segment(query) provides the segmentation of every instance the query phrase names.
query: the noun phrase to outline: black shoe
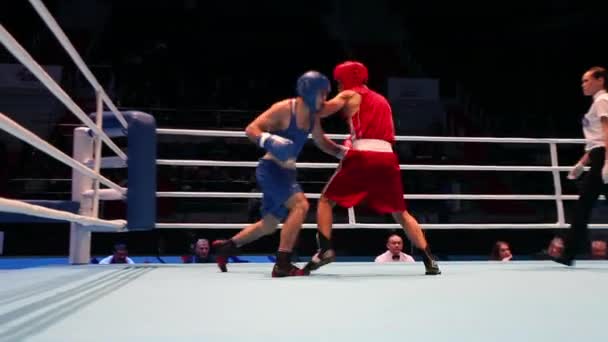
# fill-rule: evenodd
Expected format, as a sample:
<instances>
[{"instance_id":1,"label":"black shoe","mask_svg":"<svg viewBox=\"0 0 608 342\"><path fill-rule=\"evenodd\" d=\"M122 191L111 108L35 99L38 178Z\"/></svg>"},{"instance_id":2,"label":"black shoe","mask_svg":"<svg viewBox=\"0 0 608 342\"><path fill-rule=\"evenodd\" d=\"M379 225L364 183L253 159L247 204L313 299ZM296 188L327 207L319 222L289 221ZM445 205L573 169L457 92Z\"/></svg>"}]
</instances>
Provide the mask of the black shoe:
<instances>
[{"instance_id":1,"label":"black shoe","mask_svg":"<svg viewBox=\"0 0 608 342\"><path fill-rule=\"evenodd\" d=\"M307 263L303 269L308 272L316 270L323 266L332 262L336 260L335 252L331 249L326 250L317 252L312 258L311 261Z\"/></svg>"},{"instance_id":2,"label":"black shoe","mask_svg":"<svg viewBox=\"0 0 608 342\"><path fill-rule=\"evenodd\" d=\"M430 251L430 247L427 247L423 252L423 260L425 267L426 271L425 272L426 275L437 275L441 274L436 258Z\"/></svg>"},{"instance_id":3,"label":"black shoe","mask_svg":"<svg viewBox=\"0 0 608 342\"><path fill-rule=\"evenodd\" d=\"M274 278L275 277L279 277L302 276L307 276L311 273L310 272L304 269L300 269L294 265L293 264L283 265L279 265L278 263L274 265L271 276Z\"/></svg>"},{"instance_id":4,"label":"black shoe","mask_svg":"<svg viewBox=\"0 0 608 342\"><path fill-rule=\"evenodd\" d=\"M441 274L441 270L440 270L437 262L433 259L425 258L424 261L425 268L426 270L425 275L437 275Z\"/></svg>"}]
</instances>

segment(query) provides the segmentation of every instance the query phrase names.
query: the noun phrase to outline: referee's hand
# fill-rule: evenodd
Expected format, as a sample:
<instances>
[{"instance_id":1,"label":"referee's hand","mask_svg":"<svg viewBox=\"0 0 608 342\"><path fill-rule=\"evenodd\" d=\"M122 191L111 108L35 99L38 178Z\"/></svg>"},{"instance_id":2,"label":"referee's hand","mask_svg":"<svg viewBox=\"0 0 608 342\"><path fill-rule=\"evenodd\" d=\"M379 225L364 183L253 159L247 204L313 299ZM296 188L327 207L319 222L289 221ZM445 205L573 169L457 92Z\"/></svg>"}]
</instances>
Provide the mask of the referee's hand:
<instances>
[{"instance_id":1,"label":"referee's hand","mask_svg":"<svg viewBox=\"0 0 608 342\"><path fill-rule=\"evenodd\" d=\"M608 162L605 162L603 167L602 170L602 179L604 184L608 184Z\"/></svg>"},{"instance_id":2,"label":"referee's hand","mask_svg":"<svg viewBox=\"0 0 608 342\"><path fill-rule=\"evenodd\" d=\"M580 176L584 171L584 165L581 163L577 163L571 170L568 174L567 178L571 180L574 180L580 177Z\"/></svg>"}]
</instances>

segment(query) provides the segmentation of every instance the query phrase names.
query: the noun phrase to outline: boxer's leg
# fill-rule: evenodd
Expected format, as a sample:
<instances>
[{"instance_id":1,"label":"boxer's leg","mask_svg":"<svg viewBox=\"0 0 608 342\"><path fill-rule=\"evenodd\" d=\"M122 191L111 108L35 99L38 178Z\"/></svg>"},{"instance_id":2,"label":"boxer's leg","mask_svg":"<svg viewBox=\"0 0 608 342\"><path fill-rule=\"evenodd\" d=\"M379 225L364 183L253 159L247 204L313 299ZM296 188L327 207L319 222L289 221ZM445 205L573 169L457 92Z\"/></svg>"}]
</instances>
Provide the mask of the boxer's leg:
<instances>
[{"instance_id":1,"label":"boxer's leg","mask_svg":"<svg viewBox=\"0 0 608 342\"><path fill-rule=\"evenodd\" d=\"M291 263L292 252L299 233L307 214L309 208L309 204L303 192L299 191L294 193L286 202L284 206L290 211L283 224L281 231L280 242L277 254L277 260L272 272L272 277L298 276L307 274L309 273L299 269ZM299 185L295 184L290 188L294 189L299 188Z\"/></svg>"}]
</instances>

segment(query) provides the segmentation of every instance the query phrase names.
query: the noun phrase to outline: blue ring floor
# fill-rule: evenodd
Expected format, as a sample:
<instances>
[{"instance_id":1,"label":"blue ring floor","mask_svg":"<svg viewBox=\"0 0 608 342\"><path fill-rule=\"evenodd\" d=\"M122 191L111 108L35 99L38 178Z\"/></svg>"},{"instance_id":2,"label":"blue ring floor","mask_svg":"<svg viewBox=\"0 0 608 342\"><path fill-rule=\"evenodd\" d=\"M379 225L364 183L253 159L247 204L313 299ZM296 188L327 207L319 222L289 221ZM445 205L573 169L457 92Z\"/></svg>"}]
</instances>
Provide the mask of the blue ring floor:
<instances>
[{"instance_id":1,"label":"blue ring floor","mask_svg":"<svg viewBox=\"0 0 608 342\"><path fill-rule=\"evenodd\" d=\"M228 273L220 273L215 265L148 264L131 266L115 265L54 266L0 271L0 341L356 341L576 341L603 341L608 333L608 261L579 261L572 269L547 261L519 261L510 263L490 262L442 262L443 275L425 277L422 263L409 264L335 263L326 266L308 277L270 278L271 263L230 264Z\"/></svg>"}]
</instances>

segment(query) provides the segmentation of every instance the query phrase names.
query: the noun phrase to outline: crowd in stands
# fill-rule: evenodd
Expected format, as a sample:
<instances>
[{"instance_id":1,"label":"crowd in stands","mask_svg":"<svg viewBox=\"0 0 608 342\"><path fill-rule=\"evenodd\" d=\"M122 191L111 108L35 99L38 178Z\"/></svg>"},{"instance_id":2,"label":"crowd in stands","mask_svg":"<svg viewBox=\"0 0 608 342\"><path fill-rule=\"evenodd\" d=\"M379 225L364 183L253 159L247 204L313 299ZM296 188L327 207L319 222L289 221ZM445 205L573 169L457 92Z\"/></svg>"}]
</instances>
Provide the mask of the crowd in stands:
<instances>
[{"instance_id":1,"label":"crowd in stands","mask_svg":"<svg viewBox=\"0 0 608 342\"><path fill-rule=\"evenodd\" d=\"M489 257L489 261L507 262L518 260L548 260L560 257L564 249L564 242L562 236L554 236L549 242L546 248L532 255L513 254L509 243L501 240L495 242ZM413 263L417 260L411 255L404 252L406 247L401 233L391 231L386 240L385 251L376 256L373 261L380 264L389 263ZM205 238L196 238L187 248L187 252L179 257L183 264L202 264L215 263L215 256L209 240ZM95 256L91 260L92 264L132 264L136 263L129 257L127 245L123 242L118 242L113 245L112 254L99 260ZM586 258L592 260L608 260L608 243L601 235L592 239L587 250ZM235 263L248 262L246 258L231 255L228 262ZM382 251L382 246L372 246L373 250ZM272 261L273 255L268 255L269 260ZM295 255L296 261L300 261Z\"/></svg>"},{"instance_id":2,"label":"crowd in stands","mask_svg":"<svg viewBox=\"0 0 608 342\"><path fill-rule=\"evenodd\" d=\"M586 258L593 260L608 260L608 255L607 240L601 235L592 239L586 249ZM563 238L559 236L556 236L550 240L546 248L537 253L532 256L532 259L541 260L549 260L553 258L558 258L562 255L564 248L564 242ZM496 241L492 249L489 260L496 261L507 262L519 259L512 252L509 243L505 241ZM530 259L528 255L525 259Z\"/></svg>"}]
</instances>

